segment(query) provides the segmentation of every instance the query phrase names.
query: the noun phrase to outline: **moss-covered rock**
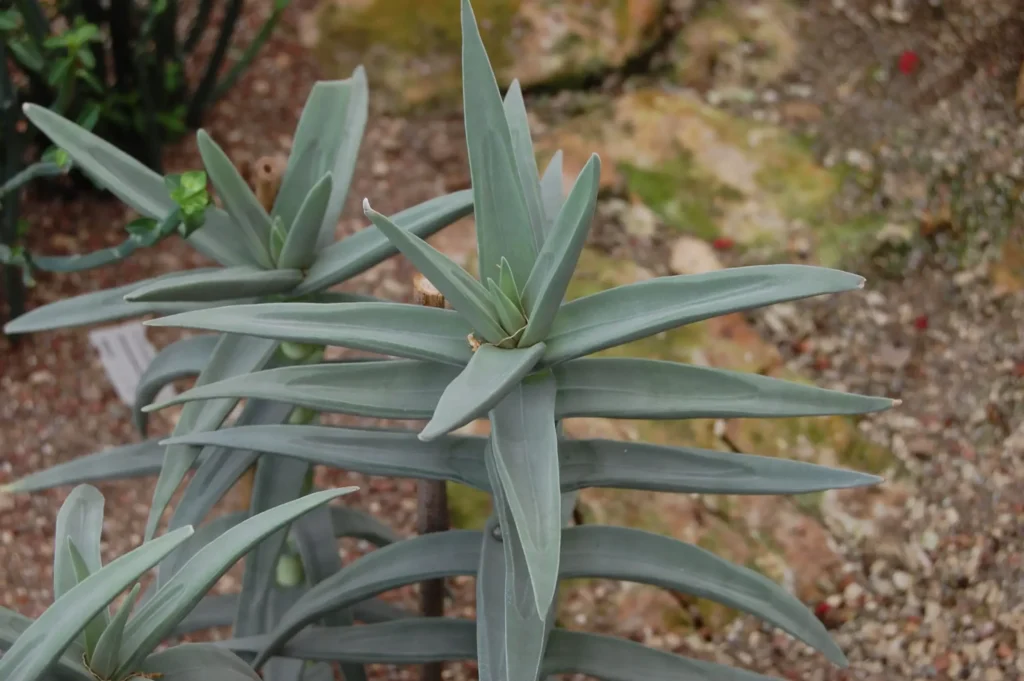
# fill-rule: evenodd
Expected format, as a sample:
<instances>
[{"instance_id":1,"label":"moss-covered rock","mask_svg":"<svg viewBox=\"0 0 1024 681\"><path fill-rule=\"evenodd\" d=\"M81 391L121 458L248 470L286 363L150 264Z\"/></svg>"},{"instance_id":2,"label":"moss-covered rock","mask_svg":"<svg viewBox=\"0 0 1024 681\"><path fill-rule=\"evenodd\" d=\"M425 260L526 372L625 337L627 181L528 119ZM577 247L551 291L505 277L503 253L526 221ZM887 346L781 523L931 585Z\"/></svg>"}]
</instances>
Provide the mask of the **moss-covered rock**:
<instances>
[{"instance_id":1,"label":"moss-covered rock","mask_svg":"<svg viewBox=\"0 0 1024 681\"><path fill-rule=\"evenodd\" d=\"M458 103L460 96L460 0L323 0L317 13L309 41L329 76L344 77L360 62L366 65L375 95L394 109ZM667 0L594 0L585 3L554 0L477 0L472 4L495 71L503 87L516 77L526 86L542 84L569 84L609 69L618 68L649 46L662 30Z\"/></svg>"}]
</instances>

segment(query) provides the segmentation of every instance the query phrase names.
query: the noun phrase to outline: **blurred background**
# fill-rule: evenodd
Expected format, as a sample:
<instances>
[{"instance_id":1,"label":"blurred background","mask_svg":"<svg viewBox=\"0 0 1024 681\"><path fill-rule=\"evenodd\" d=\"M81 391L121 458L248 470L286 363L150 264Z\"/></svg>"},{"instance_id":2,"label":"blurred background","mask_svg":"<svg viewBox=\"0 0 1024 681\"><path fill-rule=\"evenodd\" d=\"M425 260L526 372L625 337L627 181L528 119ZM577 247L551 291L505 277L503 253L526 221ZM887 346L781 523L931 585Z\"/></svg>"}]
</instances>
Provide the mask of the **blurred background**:
<instances>
[{"instance_id":1,"label":"blurred background","mask_svg":"<svg viewBox=\"0 0 1024 681\"><path fill-rule=\"evenodd\" d=\"M865 290L711 320L616 349L619 354L663 358L805 380L827 387L900 398L898 409L864 418L654 422L574 421L568 432L790 457L877 473L888 480L877 488L783 498L700 497L588 489L582 497L582 519L632 525L682 538L778 580L813 608L851 659L851 670L831 670L801 645L719 605L649 587L591 580L563 588L559 622L792 679L961 679L995 681L1024 678L1024 208L1024 5L1018 0L475 0L474 5L500 84L522 82L541 168L558 148L564 151L567 186L593 151L604 161L598 217L571 291L574 296L649 277L771 262L809 263L847 269L868 277ZM60 161L18 113L18 102L34 102L62 112L165 174L201 168L193 132L201 125L247 174L257 159L287 153L301 107L315 80L348 77L358 63L367 66L371 96L370 121L341 233L365 227L357 203L367 196L385 213L470 185L461 117L459 0L60 1L0 3L3 183L42 159L38 177L1 195L5 319L47 302L205 263L175 236L107 268L47 272L45 257L89 252L123 243L133 213L74 173L59 174ZM0 483L64 460L138 438L85 329L0 339ZM35 616L51 601L52 520L67 490L0 500L0 604ZM140 543L153 481L107 484L109 556ZM416 490L411 482L321 474L321 484L360 483L358 503L412 533ZM395 257L358 280L358 291L409 299L412 268ZM459 527L480 527L487 514L486 498L452 485L450 508ZM432 238L436 246L466 263L474 242L471 217ZM454 581L451 613L472 613L472 581ZM172 329L147 330L158 348L180 336ZM380 667L380 678L412 678L414 670ZM173 412L153 414L154 431L171 429ZM471 678L471 665L451 665L451 678Z\"/></svg>"}]
</instances>

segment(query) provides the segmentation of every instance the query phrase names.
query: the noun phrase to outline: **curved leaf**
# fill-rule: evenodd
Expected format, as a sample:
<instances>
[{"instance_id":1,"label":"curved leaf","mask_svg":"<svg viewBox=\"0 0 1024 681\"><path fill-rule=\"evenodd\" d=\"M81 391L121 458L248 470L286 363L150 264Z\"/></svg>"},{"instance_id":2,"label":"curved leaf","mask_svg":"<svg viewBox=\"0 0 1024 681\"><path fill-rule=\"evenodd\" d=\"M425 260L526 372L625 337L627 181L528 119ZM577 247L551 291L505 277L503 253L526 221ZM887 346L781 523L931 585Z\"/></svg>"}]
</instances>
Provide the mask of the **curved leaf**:
<instances>
[{"instance_id":1,"label":"curved leaf","mask_svg":"<svg viewBox=\"0 0 1024 681\"><path fill-rule=\"evenodd\" d=\"M518 79L514 79L507 90L503 103L503 108L508 125L518 174L523 190L523 196L529 217L531 230L536 250L540 251L545 238L545 218L542 203L537 164L535 156L529 122L520 84Z\"/></svg>"},{"instance_id":2,"label":"curved leaf","mask_svg":"<svg viewBox=\"0 0 1024 681\"><path fill-rule=\"evenodd\" d=\"M276 266L283 269L291 268L298 269L306 269L314 262L318 249L318 241L325 213L331 198L333 179L331 174L327 173L312 187L299 208L294 221L289 229Z\"/></svg>"},{"instance_id":3,"label":"curved leaf","mask_svg":"<svg viewBox=\"0 0 1024 681\"><path fill-rule=\"evenodd\" d=\"M200 272L165 282L155 282L147 286L137 288L125 296L127 302L207 302L226 301L237 298L258 297L288 293L302 280L302 271L293 269L263 270L251 267L223 268L212 272Z\"/></svg>"},{"instance_id":4,"label":"curved leaf","mask_svg":"<svg viewBox=\"0 0 1024 681\"><path fill-rule=\"evenodd\" d=\"M167 444L212 445L236 450L236 456L249 449L261 452L298 458L307 462L372 475L426 479L451 480L477 488L488 489L487 476L483 456L486 438L444 437L429 443L420 442L415 435L406 431L392 431L315 426L290 426L251 426L193 433L166 441Z\"/></svg>"},{"instance_id":5,"label":"curved leaf","mask_svg":"<svg viewBox=\"0 0 1024 681\"><path fill-rule=\"evenodd\" d=\"M83 661L86 654L85 648L77 643L73 642L65 650L62 655L55 660L49 671L53 679L60 681L95 681L94 675L84 666ZM32 625L33 620L19 613L0 607L0 649L6 650L10 648L24 631Z\"/></svg>"},{"instance_id":6,"label":"curved leaf","mask_svg":"<svg viewBox=\"0 0 1024 681\"><path fill-rule=\"evenodd\" d=\"M491 345L483 345L474 353L463 371L448 384L440 398L432 418L419 434L419 440L430 441L461 427L486 414L516 387L534 367L546 349L542 342L532 347L519 349L501 349Z\"/></svg>"},{"instance_id":7,"label":"curved leaf","mask_svg":"<svg viewBox=\"0 0 1024 681\"><path fill-rule=\"evenodd\" d=\"M473 354L466 338L472 330L455 311L416 305L379 302L333 303L274 303L223 307L194 314L182 314L153 320L147 325L203 329L243 334L294 342L329 345L463 366L469 361Z\"/></svg>"},{"instance_id":8,"label":"curved leaf","mask_svg":"<svg viewBox=\"0 0 1024 681\"><path fill-rule=\"evenodd\" d=\"M189 643L172 647L154 654L139 663L138 671L150 678L166 681L197 681L204 679L230 681L262 681L260 677L249 665L225 648L207 643Z\"/></svg>"},{"instance_id":9,"label":"curved leaf","mask_svg":"<svg viewBox=\"0 0 1024 681\"><path fill-rule=\"evenodd\" d=\"M502 257L506 257L517 280L525 282L537 256L539 244L531 227L531 218L520 177L511 133L499 89L469 1L463 0L461 14L463 91L466 138L476 217L476 225L480 270L484 279L497 271ZM430 273L424 272L437 288L441 289Z\"/></svg>"},{"instance_id":10,"label":"curved leaf","mask_svg":"<svg viewBox=\"0 0 1024 681\"><path fill-rule=\"evenodd\" d=\"M125 301L124 297L140 288L158 283L167 282L198 272L215 272L220 268L205 268L184 273L178 272L118 287L76 296L38 307L7 323L4 328L5 333L12 334L25 333L87 325L141 316L152 313L172 313L198 309L209 306L208 304L176 302L168 303L139 303Z\"/></svg>"},{"instance_id":11,"label":"curved leaf","mask_svg":"<svg viewBox=\"0 0 1024 681\"><path fill-rule=\"evenodd\" d=\"M157 578L151 588L154 594L170 581L172 577L180 572L184 567L196 554L246 519L245 514L240 512L235 512L218 517L199 527L192 536L165 559L158 567Z\"/></svg>"},{"instance_id":12,"label":"curved leaf","mask_svg":"<svg viewBox=\"0 0 1024 681\"><path fill-rule=\"evenodd\" d=\"M644 583L709 599L754 615L770 623L825 654L832 663L845 667L846 659L815 615L779 585L755 571L735 565L700 548L665 536L628 528L595 525L570 528L563 533L561 579L585 577L612 579Z\"/></svg>"},{"instance_id":13,"label":"curved leaf","mask_svg":"<svg viewBox=\"0 0 1024 681\"><path fill-rule=\"evenodd\" d=\"M138 161L97 136L55 113L39 105L27 104L23 107L27 117L59 147L66 150L77 166L100 186L109 190L126 204L146 217L161 219L176 208L161 177ZM226 266L254 264L246 250L237 244L227 214L215 207L206 210L204 225L189 236L189 242L201 252Z\"/></svg>"},{"instance_id":14,"label":"curved leaf","mask_svg":"<svg viewBox=\"0 0 1024 681\"><path fill-rule=\"evenodd\" d=\"M544 361L545 365L553 365L680 326L731 313L824 294L853 290L863 286L865 280L860 276L832 269L801 265L767 265L732 268L702 274L663 277L621 286L572 301L561 306L545 339L548 349Z\"/></svg>"},{"instance_id":15,"label":"curved leaf","mask_svg":"<svg viewBox=\"0 0 1024 681\"><path fill-rule=\"evenodd\" d=\"M270 217L227 155L205 131L201 129L197 132L197 144L204 166L230 217L236 233L249 255L249 259L265 269L273 268L273 263L266 247L269 243L271 222Z\"/></svg>"},{"instance_id":16,"label":"curved leaf","mask_svg":"<svg viewBox=\"0 0 1024 681\"><path fill-rule=\"evenodd\" d=\"M145 604L138 611L128 624L121 650L119 675L137 669L139 665L174 628L177 623L197 604L223 573L265 537L316 507L356 490L350 487L311 494L249 518L221 536L220 540L201 549ZM145 544L154 544L158 539Z\"/></svg>"},{"instance_id":17,"label":"curved leaf","mask_svg":"<svg viewBox=\"0 0 1024 681\"><path fill-rule=\"evenodd\" d=\"M397 587L439 577L475 574L480 554L480 533L466 530L453 530L414 537L377 550L352 563L306 592L284 616L266 640L254 664L258 668L298 631L331 611L347 607Z\"/></svg>"},{"instance_id":18,"label":"curved leaf","mask_svg":"<svg viewBox=\"0 0 1024 681\"><path fill-rule=\"evenodd\" d=\"M625 358L575 359L553 368L558 385L557 413L559 418L579 416L641 419L780 417L870 413L891 408L894 400L839 392L755 374L708 368L665 361Z\"/></svg>"},{"instance_id":19,"label":"curved leaf","mask_svg":"<svg viewBox=\"0 0 1024 681\"><path fill-rule=\"evenodd\" d=\"M270 361L278 346L277 342L224 333L219 340L207 365L196 381L198 386L258 370ZM201 452L196 448L172 446L166 449L163 464L156 485L145 534L147 539L154 535L160 518L187 472L195 463ZM187 405L181 412L172 434L178 435L197 430L207 430L218 427L237 403L238 399L224 399L215 401Z\"/></svg>"},{"instance_id":20,"label":"curved leaf","mask_svg":"<svg viewBox=\"0 0 1024 681\"><path fill-rule=\"evenodd\" d=\"M117 667L119 650L125 626L137 600L141 588L141 584L135 584L129 594L120 605L116 613L102 632L89 662L90 667L98 678L106 679L112 676Z\"/></svg>"},{"instance_id":21,"label":"curved leaf","mask_svg":"<svg viewBox=\"0 0 1024 681\"><path fill-rule=\"evenodd\" d=\"M704 681L711 679L718 681L778 681L773 678L747 671L709 662L687 658L652 648L630 640L594 634L555 629L550 635L542 669L542 676L561 674L583 674L607 681Z\"/></svg>"},{"instance_id":22,"label":"curved leaf","mask_svg":"<svg viewBox=\"0 0 1024 681\"><path fill-rule=\"evenodd\" d=\"M79 485L71 491L57 514L54 541L53 587L55 601L75 587L79 582L68 548L69 541L73 543L81 556L89 573L97 573L102 566L100 549L104 512L104 496L95 488L88 485Z\"/></svg>"},{"instance_id":23,"label":"curved leaf","mask_svg":"<svg viewBox=\"0 0 1024 681\"><path fill-rule=\"evenodd\" d=\"M544 224L545 232L545 240L550 233L564 202L563 171L563 152L559 149L552 157L540 180L540 188L545 220Z\"/></svg>"},{"instance_id":24,"label":"curved leaf","mask_svg":"<svg viewBox=\"0 0 1024 681\"><path fill-rule=\"evenodd\" d=\"M163 403L146 407L147 411L179 403L216 398L255 398L285 402L317 410L383 418L425 419L430 417L445 387L457 374L455 367L408 360L379 360L375 361L286 367L249 374L194 388Z\"/></svg>"},{"instance_id":25,"label":"curved leaf","mask_svg":"<svg viewBox=\"0 0 1024 681\"><path fill-rule=\"evenodd\" d=\"M401 536L389 527L369 514L354 508L339 506L334 506L329 509L335 538L352 538L368 542L376 547L381 547L401 540Z\"/></svg>"},{"instance_id":26,"label":"curved leaf","mask_svg":"<svg viewBox=\"0 0 1024 681\"><path fill-rule=\"evenodd\" d=\"M545 340L558 311L586 240L590 225L595 211L601 167L599 157L594 153L581 172L561 210L526 282L523 293L523 299L529 321L520 343L525 346Z\"/></svg>"},{"instance_id":27,"label":"curved leaf","mask_svg":"<svg viewBox=\"0 0 1024 681\"><path fill-rule=\"evenodd\" d=\"M181 339L160 350L145 370L139 380L132 409L133 421L141 434L146 435L148 416L141 408L150 403L166 385L180 379L198 375L208 363L218 339L216 335L209 334Z\"/></svg>"},{"instance_id":28,"label":"curved leaf","mask_svg":"<svg viewBox=\"0 0 1024 681\"><path fill-rule=\"evenodd\" d=\"M376 265L396 253L396 249L379 230L371 226L332 244L319 252L305 279L295 290L296 296L322 291ZM394 224L414 235L425 238L472 212L472 194L470 190L463 190L429 200L395 214L390 218Z\"/></svg>"},{"instance_id":29,"label":"curved leaf","mask_svg":"<svg viewBox=\"0 0 1024 681\"><path fill-rule=\"evenodd\" d=\"M6 681L35 681L73 642L82 628L113 601L116 596L152 567L192 533L191 528L182 528L151 541L120 557L70 590L26 629L0 659L0 677Z\"/></svg>"},{"instance_id":30,"label":"curved leaf","mask_svg":"<svg viewBox=\"0 0 1024 681\"><path fill-rule=\"evenodd\" d=\"M363 209L368 218L415 267L444 295L446 299L486 341L495 344L501 343L507 335L500 325L484 287L455 262L423 240L403 230L381 214L371 208L368 200L364 199Z\"/></svg>"},{"instance_id":31,"label":"curved leaf","mask_svg":"<svg viewBox=\"0 0 1024 681\"><path fill-rule=\"evenodd\" d=\"M493 467L514 521L516 532L505 541L520 540L524 561L528 570L537 613L546 613L554 597L558 579L559 546L561 535L561 497L559 480L558 442L555 420L556 383L549 372L532 376L518 384L490 413L491 433L488 462Z\"/></svg>"}]
</instances>

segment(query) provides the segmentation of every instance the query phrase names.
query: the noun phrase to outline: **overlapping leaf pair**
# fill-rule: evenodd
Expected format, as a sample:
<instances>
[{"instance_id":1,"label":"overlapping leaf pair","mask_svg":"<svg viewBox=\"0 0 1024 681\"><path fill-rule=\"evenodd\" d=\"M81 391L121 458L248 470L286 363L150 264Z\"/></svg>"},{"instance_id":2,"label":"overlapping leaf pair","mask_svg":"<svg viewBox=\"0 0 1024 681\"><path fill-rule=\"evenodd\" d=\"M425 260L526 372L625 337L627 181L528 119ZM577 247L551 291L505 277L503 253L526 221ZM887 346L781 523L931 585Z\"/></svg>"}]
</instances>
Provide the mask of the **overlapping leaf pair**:
<instances>
[{"instance_id":1,"label":"overlapping leaf pair","mask_svg":"<svg viewBox=\"0 0 1024 681\"><path fill-rule=\"evenodd\" d=\"M170 681L195 681L198 669L205 677L240 681L261 679L250 666L225 649L206 644L182 645L154 653L158 645L175 632L212 586L237 561L265 537L337 497L352 492L355 488L323 491L297 499L238 523L215 538L208 532L193 533L191 525L180 528L146 543L103 567L100 554L104 498L94 487L83 485L75 488L65 501L57 517L54 553L54 604L35 621L0 607L0 646L7 649L0 658L0 677L7 681L34 681L48 677L65 681L121 681L138 675ZM140 602L141 585L134 582L146 572L171 555L177 560L161 571L158 580ZM130 586L130 592L113 615L108 606Z\"/></svg>"}]
</instances>

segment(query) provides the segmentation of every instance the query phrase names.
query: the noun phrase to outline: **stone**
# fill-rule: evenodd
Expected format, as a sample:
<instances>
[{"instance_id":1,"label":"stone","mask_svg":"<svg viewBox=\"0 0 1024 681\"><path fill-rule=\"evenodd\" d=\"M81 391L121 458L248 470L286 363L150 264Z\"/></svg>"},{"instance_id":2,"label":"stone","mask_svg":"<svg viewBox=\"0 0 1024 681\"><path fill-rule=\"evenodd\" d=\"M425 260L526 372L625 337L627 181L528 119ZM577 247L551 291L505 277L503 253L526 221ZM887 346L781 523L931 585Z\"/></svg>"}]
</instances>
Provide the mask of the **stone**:
<instances>
[{"instance_id":1,"label":"stone","mask_svg":"<svg viewBox=\"0 0 1024 681\"><path fill-rule=\"evenodd\" d=\"M901 591L908 591L911 587L913 583L911 576L907 573L903 571L895 571L892 576L892 581L894 586Z\"/></svg>"},{"instance_id":2,"label":"stone","mask_svg":"<svg viewBox=\"0 0 1024 681\"><path fill-rule=\"evenodd\" d=\"M326 0L316 12L316 30L305 27L304 37L330 77L344 78L359 64L365 64L374 97L389 109L400 111L425 106L455 106L461 101L461 29L459 0ZM572 84L620 67L655 42L664 29L668 0L597 0L565 3L548 0L476 0L472 6L500 86L507 87L515 77L526 87L547 84Z\"/></svg>"},{"instance_id":3,"label":"stone","mask_svg":"<svg viewBox=\"0 0 1024 681\"><path fill-rule=\"evenodd\" d=\"M712 246L702 239L684 236L676 239L671 246L670 268L676 274L701 274L722 269L723 265L719 260Z\"/></svg>"}]
</instances>

